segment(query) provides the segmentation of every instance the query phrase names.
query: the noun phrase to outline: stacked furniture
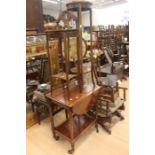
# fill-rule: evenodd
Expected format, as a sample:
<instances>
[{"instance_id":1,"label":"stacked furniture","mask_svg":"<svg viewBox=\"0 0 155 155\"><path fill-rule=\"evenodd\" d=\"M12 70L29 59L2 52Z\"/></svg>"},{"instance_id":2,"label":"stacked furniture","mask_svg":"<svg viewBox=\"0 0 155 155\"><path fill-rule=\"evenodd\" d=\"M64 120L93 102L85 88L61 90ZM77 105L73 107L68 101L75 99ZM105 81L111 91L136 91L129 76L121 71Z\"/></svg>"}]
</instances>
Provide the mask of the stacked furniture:
<instances>
[{"instance_id":1,"label":"stacked furniture","mask_svg":"<svg viewBox=\"0 0 155 155\"><path fill-rule=\"evenodd\" d=\"M50 31L46 31L47 39L47 48L49 61L49 76L51 84L51 92L47 93L46 96L49 105L50 117L53 135L53 136L57 141L61 136L67 140L71 143L71 149L67 152L72 153L74 152L74 145L77 139L81 136L91 127L95 125L97 131L98 131L97 124L97 117L90 117L87 113L93 106L97 107L97 97L100 90L100 86L97 86L94 81L92 66L92 62L91 60L88 66L89 70L91 76L89 76L90 80L89 81L90 83L86 85L84 81L85 65L83 65L82 40L82 11L88 11L90 16L90 27L92 27L92 17L91 2L71 2L66 5L68 13L65 12L69 21L64 23L65 29ZM53 111L55 106L63 108L67 111L67 115L66 120L56 127L53 115ZM71 51L73 45L75 49L76 59L76 65L72 68L70 63ZM69 26L70 20L76 20L76 27L72 28ZM52 54L56 54L62 61L58 59L52 60ZM73 19L71 15L71 11L76 13L77 17ZM53 42L53 48L49 48L49 43ZM71 44L71 40L74 39L76 46ZM92 52L89 57L92 58ZM57 69L55 68L56 64L58 67ZM92 35L92 33L92 28L90 31ZM63 65L60 63L61 62L63 63ZM62 20L63 18L59 18ZM92 37L91 35L91 41Z\"/></svg>"},{"instance_id":2,"label":"stacked furniture","mask_svg":"<svg viewBox=\"0 0 155 155\"><path fill-rule=\"evenodd\" d=\"M120 87L119 84L119 79L122 79L124 68L124 60L121 59L121 51L125 51L127 42L122 42L122 37L125 30L122 26L115 27L112 25L107 27L101 26L97 29L93 30L92 23L92 3L85 1L78 1L66 4L66 10L62 12L56 21L50 26L45 24L45 33L37 33L42 30L42 26L36 27L29 29L27 37L27 46L26 50L27 62L27 84L27 101L32 103L33 112L36 112L36 117L39 124L41 123L41 115L44 113L50 116L51 128L54 140L59 140L59 138L63 138L70 142L72 148L67 151L71 154L75 151L75 142L89 129L95 126L96 132L98 132L98 123L111 135L111 127L106 126L106 123L112 124L112 120L113 116L117 116L122 120L125 118L121 115L121 111L125 109L126 92L126 88ZM82 33L84 28L82 24L82 12L88 12L89 16L89 26L87 30L89 33L89 48L87 47L88 43L82 37ZM61 111L65 113L65 117L59 125L56 125L55 120L56 114ZM96 34L97 40L93 39L93 34ZM120 90L123 90L123 98L120 94ZM46 76L45 73L45 67L46 69ZM46 78L48 72L48 78ZM46 66L48 62L48 67Z\"/></svg>"}]
</instances>

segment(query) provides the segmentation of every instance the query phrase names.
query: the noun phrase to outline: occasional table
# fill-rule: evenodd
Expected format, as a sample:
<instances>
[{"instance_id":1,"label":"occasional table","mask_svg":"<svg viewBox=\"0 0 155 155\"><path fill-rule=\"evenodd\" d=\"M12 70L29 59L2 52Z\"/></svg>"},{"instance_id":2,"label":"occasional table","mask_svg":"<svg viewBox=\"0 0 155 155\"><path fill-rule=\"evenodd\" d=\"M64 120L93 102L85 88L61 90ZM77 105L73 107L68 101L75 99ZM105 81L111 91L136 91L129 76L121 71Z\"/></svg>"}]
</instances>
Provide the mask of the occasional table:
<instances>
[{"instance_id":1,"label":"occasional table","mask_svg":"<svg viewBox=\"0 0 155 155\"><path fill-rule=\"evenodd\" d=\"M67 90L64 88L59 88L47 94L46 95L46 99L47 97L48 104L52 105L50 111L50 115L52 130L54 138L57 140L59 139L59 136L63 137L71 143L71 150L67 151L72 154L74 151L74 144L77 139L85 133L89 128L95 124L95 126L98 133L97 120L97 98L101 87L100 86L96 86L91 88L88 86L86 90L81 93L79 92L79 88L76 84L72 84L70 89L71 91L69 101L67 95ZM67 110L68 114L68 118L61 124L57 126L55 126L54 118L53 116L53 112L54 106L58 106L63 108ZM94 104L96 108L96 116L95 118L91 117L87 114L87 112Z\"/></svg>"}]
</instances>

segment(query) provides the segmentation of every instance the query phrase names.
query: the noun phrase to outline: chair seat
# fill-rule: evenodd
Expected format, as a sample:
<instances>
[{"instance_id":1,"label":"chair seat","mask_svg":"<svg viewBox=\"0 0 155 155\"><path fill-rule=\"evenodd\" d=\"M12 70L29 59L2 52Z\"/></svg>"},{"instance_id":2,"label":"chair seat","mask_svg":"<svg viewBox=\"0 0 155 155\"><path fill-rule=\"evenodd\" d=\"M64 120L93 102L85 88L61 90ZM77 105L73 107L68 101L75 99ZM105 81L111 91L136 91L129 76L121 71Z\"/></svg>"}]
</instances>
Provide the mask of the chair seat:
<instances>
[{"instance_id":1,"label":"chair seat","mask_svg":"<svg viewBox=\"0 0 155 155\"><path fill-rule=\"evenodd\" d=\"M105 77L99 77L99 79L102 83L102 85L107 86L116 86L116 84L118 80L118 79L117 75L113 74L112 75L108 75Z\"/></svg>"},{"instance_id":2,"label":"chair seat","mask_svg":"<svg viewBox=\"0 0 155 155\"><path fill-rule=\"evenodd\" d=\"M108 74L111 74L112 70L112 65L113 65L114 72L116 73L121 70L123 70L123 64L121 63L112 63L114 64L106 64L102 66L101 65L101 69L100 72Z\"/></svg>"},{"instance_id":3,"label":"chair seat","mask_svg":"<svg viewBox=\"0 0 155 155\"><path fill-rule=\"evenodd\" d=\"M46 99L44 93L41 92L37 90L35 92L34 90L33 101L34 102L40 100L44 102L46 102Z\"/></svg>"},{"instance_id":4,"label":"chair seat","mask_svg":"<svg viewBox=\"0 0 155 155\"><path fill-rule=\"evenodd\" d=\"M118 70L122 70L123 68L123 63L120 62L116 63L114 61L113 66L116 73Z\"/></svg>"},{"instance_id":5,"label":"chair seat","mask_svg":"<svg viewBox=\"0 0 155 155\"><path fill-rule=\"evenodd\" d=\"M109 105L109 113L113 113L119 109L124 103L124 100L119 97L114 101L116 102L110 102ZM102 117L105 117L106 115L106 102L104 101L100 101L99 107L100 106L98 111L98 115Z\"/></svg>"},{"instance_id":6,"label":"chair seat","mask_svg":"<svg viewBox=\"0 0 155 155\"><path fill-rule=\"evenodd\" d=\"M102 66L101 69L102 74L103 73L110 74L111 72L111 70L112 64L106 64Z\"/></svg>"}]
</instances>

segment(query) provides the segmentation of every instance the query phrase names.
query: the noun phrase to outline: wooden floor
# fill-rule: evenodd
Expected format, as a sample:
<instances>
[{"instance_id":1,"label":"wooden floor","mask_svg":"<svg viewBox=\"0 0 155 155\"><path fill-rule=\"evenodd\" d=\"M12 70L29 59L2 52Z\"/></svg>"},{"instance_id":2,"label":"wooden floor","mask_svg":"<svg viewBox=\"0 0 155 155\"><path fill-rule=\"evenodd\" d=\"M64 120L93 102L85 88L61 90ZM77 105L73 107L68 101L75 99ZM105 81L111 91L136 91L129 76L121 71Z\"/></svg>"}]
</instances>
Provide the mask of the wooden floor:
<instances>
[{"instance_id":1,"label":"wooden floor","mask_svg":"<svg viewBox=\"0 0 155 155\"><path fill-rule=\"evenodd\" d=\"M126 109L122 114L124 115L125 119L125 120L117 122L112 128L112 133L113 134L109 135L100 127L99 128L99 133L96 133L96 129L92 127L88 132L75 143L75 150L74 155L128 155L129 148L128 147L128 94L128 90L127 92L127 100L125 104L126 105ZM61 138L60 139L59 141L55 141L52 136L52 132L51 131L49 118L48 118L44 120L43 120L40 125L37 124L28 129L27 128L26 139L27 137L26 145L27 155L68 155L67 151L70 149L70 144L65 140ZM63 113L59 113L56 117L56 123L59 124L64 118L65 117ZM123 81L122 86L124 86L128 87L128 79L127 81Z\"/></svg>"}]
</instances>

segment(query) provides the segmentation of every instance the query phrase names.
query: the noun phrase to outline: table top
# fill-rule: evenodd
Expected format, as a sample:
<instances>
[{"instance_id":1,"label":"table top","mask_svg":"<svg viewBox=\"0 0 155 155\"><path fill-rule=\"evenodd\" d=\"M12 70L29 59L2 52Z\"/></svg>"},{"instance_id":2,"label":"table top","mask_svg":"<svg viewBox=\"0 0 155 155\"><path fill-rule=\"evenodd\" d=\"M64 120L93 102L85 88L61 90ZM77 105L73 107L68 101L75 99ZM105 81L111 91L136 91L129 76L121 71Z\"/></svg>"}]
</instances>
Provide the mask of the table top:
<instances>
[{"instance_id":1,"label":"table top","mask_svg":"<svg viewBox=\"0 0 155 155\"><path fill-rule=\"evenodd\" d=\"M85 91L84 91L80 93L79 88L79 86L77 85L71 85L70 88L70 97L68 100L67 90L64 88L60 88L53 90L53 91L46 94L46 98L49 99L55 103L65 108L65 107L67 108L76 106L81 103L86 102L88 103L89 102L93 101L92 98L98 97L96 96L101 87L96 85L95 87L88 85L86 86Z\"/></svg>"}]
</instances>

